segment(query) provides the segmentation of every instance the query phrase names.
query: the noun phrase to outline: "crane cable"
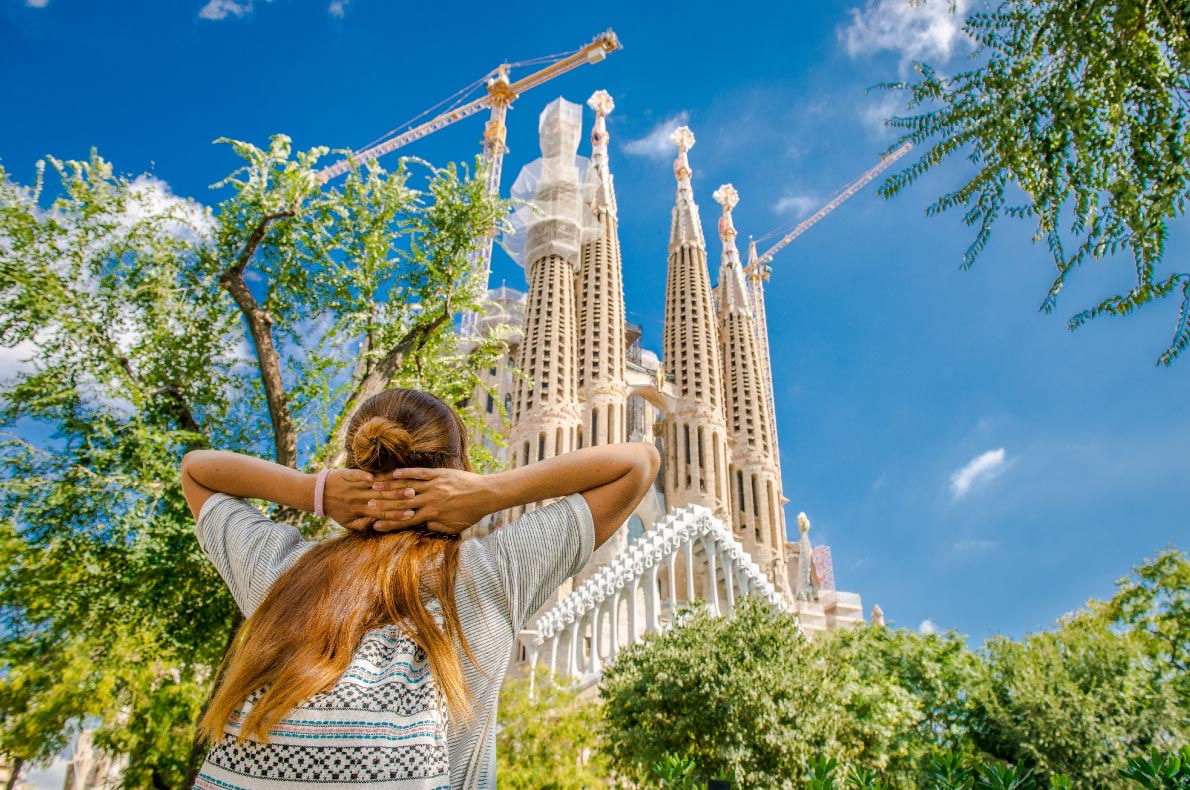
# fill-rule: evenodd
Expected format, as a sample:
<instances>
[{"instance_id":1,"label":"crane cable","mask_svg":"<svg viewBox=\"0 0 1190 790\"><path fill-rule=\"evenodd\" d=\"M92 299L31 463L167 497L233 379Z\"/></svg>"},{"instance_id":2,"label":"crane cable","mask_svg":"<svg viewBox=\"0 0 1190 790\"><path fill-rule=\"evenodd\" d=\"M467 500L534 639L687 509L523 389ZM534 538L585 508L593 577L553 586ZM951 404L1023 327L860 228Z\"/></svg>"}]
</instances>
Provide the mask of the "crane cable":
<instances>
[{"instance_id":1,"label":"crane cable","mask_svg":"<svg viewBox=\"0 0 1190 790\"><path fill-rule=\"evenodd\" d=\"M449 96L410 119L376 138L371 142L356 150L364 151L410 129L420 120L426 116L437 111L449 102L455 100L453 105L443 112L456 108L465 102L476 89L486 84L489 79L498 72L493 70Z\"/></svg>"},{"instance_id":2,"label":"crane cable","mask_svg":"<svg viewBox=\"0 0 1190 790\"><path fill-rule=\"evenodd\" d=\"M416 116L386 132L357 150L366 150L412 128L420 120L453 100L454 104L442 112L447 112L465 103L476 89L487 84L489 80L498 74L499 69L493 69L475 81L467 85ZM558 62L579 52L582 48L507 64L504 67L511 68Z\"/></svg>"}]
</instances>

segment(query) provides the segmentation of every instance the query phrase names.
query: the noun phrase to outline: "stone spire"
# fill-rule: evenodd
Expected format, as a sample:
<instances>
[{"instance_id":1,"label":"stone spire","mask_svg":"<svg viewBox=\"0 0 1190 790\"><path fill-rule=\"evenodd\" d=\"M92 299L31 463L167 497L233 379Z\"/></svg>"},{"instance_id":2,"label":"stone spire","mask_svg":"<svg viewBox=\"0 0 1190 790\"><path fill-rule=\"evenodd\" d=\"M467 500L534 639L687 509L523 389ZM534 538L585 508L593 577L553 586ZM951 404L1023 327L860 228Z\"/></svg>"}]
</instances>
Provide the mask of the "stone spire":
<instances>
[{"instance_id":1,"label":"stone spire","mask_svg":"<svg viewBox=\"0 0 1190 790\"><path fill-rule=\"evenodd\" d=\"M579 445L599 445L626 441L626 323L616 201L612 176L609 169L606 117L615 106L607 91L599 90L590 97L588 104L597 114L591 137L592 155L587 177L593 207L600 229L599 235L581 247L582 268L576 280L579 316L578 354L578 386L583 409L583 421L579 436Z\"/></svg>"},{"instance_id":2,"label":"stone spire","mask_svg":"<svg viewBox=\"0 0 1190 790\"><path fill-rule=\"evenodd\" d=\"M873 626L880 627L884 627L885 623L884 614L882 609L878 604L874 604L871 611L871 622Z\"/></svg>"},{"instance_id":3,"label":"stone spire","mask_svg":"<svg viewBox=\"0 0 1190 790\"><path fill-rule=\"evenodd\" d=\"M518 351L517 368L525 375L514 383L513 428L510 438L509 462L517 467L576 449L582 419L578 389L578 311L576 303L575 277L579 267L585 212L590 211L584 204L576 158L581 132L581 107L558 98L544 109L539 124L542 158L526 167L517 183L533 183L533 202L537 209L524 231L526 247L524 261L529 287L526 301L523 339Z\"/></svg>"},{"instance_id":4,"label":"stone spire","mask_svg":"<svg viewBox=\"0 0 1190 790\"><path fill-rule=\"evenodd\" d=\"M719 340L713 305L702 225L693 195L688 152L695 140L689 129L681 126L670 138L679 147L674 167L677 189L672 215L663 346L665 375L672 378L675 402L666 419L666 463L665 486L669 508L700 504L727 518L729 511L727 440L724 421Z\"/></svg>"},{"instance_id":5,"label":"stone spire","mask_svg":"<svg viewBox=\"0 0 1190 790\"><path fill-rule=\"evenodd\" d=\"M677 192L672 217L670 244L671 256L676 246L692 245L705 249L705 240L697 205L694 200L691 177L692 173L688 158L688 151L694 146L695 138L689 127L681 126L671 134L670 140L678 146L678 154L673 167L675 177L677 181Z\"/></svg>"},{"instance_id":6,"label":"stone spire","mask_svg":"<svg viewBox=\"0 0 1190 790\"><path fill-rule=\"evenodd\" d=\"M773 450L753 313L748 299L731 211L738 204L739 196L731 184L724 184L714 194L714 198L724 209L718 225L722 248L718 293L718 330L723 368L724 407L730 450L729 479L731 486L731 516L736 534L757 563L770 577L778 591L788 595L788 580L785 553L785 526L780 477Z\"/></svg>"},{"instance_id":7,"label":"stone spire","mask_svg":"<svg viewBox=\"0 0 1190 790\"><path fill-rule=\"evenodd\" d=\"M587 104L595 112L596 116L591 136L592 151L590 172L598 175L592 179L595 183L593 202L596 212L607 211L617 216L617 206L608 163L608 148L609 136L606 124L606 117L614 110L615 104L609 93L604 90L598 90L588 99Z\"/></svg>"},{"instance_id":8,"label":"stone spire","mask_svg":"<svg viewBox=\"0 0 1190 790\"><path fill-rule=\"evenodd\" d=\"M731 184L723 184L713 195L713 199L722 206L723 212L718 225L719 236L723 246L722 253L718 295L719 299L719 312L721 316L728 310L745 311L751 312L738 249L735 241L737 234L732 217L732 211L739 201L738 193Z\"/></svg>"}]
</instances>

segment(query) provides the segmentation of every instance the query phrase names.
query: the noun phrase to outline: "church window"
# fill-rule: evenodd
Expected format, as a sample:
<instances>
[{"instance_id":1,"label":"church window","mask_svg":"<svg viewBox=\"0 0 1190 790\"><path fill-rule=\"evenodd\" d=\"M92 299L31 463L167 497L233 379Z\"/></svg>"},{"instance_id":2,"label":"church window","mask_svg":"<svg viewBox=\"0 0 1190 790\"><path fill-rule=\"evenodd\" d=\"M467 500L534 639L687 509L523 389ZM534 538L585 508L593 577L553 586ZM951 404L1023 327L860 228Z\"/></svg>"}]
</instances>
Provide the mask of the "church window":
<instances>
[{"instance_id":1,"label":"church window","mask_svg":"<svg viewBox=\"0 0 1190 790\"><path fill-rule=\"evenodd\" d=\"M743 474L741 470L737 470L738 496L738 501L740 512L746 512L745 497Z\"/></svg>"},{"instance_id":2,"label":"church window","mask_svg":"<svg viewBox=\"0 0 1190 790\"><path fill-rule=\"evenodd\" d=\"M538 461L544 460L545 456L545 433L539 433L538 454Z\"/></svg>"},{"instance_id":3,"label":"church window","mask_svg":"<svg viewBox=\"0 0 1190 790\"><path fill-rule=\"evenodd\" d=\"M530 446L528 441L525 441L523 447L524 464L528 465L530 461L529 453L530 451Z\"/></svg>"},{"instance_id":4,"label":"church window","mask_svg":"<svg viewBox=\"0 0 1190 790\"><path fill-rule=\"evenodd\" d=\"M511 413L511 406L512 402L510 393L506 393L504 397L504 409L506 413Z\"/></svg>"},{"instance_id":5,"label":"church window","mask_svg":"<svg viewBox=\"0 0 1190 790\"><path fill-rule=\"evenodd\" d=\"M494 412L494 401L493 396L489 393L486 399L486 412L490 414Z\"/></svg>"},{"instance_id":6,"label":"church window","mask_svg":"<svg viewBox=\"0 0 1190 790\"><path fill-rule=\"evenodd\" d=\"M593 410L591 414L591 446L593 447L599 444L598 423L599 415L597 410Z\"/></svg>"},{"instance_id":7,"label":"church window","mask_svg":"<svg viewBox=\"0 0 1190 790\"><path fill-rule=\"evenodd\" d=\"M751 482L753 502L753 512L755 517L759 518L759 500L757 482L757 477L754 473L751 477Z\"/></svg>"},{"instance_id":8,"label":"church window","mask_svg":"<svg viewBox=\"0 0 1190 790\"><path fill-rule=\"evenodd\" d=\"M556 433L554 453L555 456L563 454L564 451L563 446L563 429L558 426Z\"/></svg>"},{"instance_id":9,"label":"church window","mask_svg":"<svg viewBox=\"0 0 1190 790\"><path fill-rule=\"evenodd\" d=\"M690 428L688 424L683 426L684 430L685 463L688 467L691 463L691 443Z\"/></svg>"}]
</instances>

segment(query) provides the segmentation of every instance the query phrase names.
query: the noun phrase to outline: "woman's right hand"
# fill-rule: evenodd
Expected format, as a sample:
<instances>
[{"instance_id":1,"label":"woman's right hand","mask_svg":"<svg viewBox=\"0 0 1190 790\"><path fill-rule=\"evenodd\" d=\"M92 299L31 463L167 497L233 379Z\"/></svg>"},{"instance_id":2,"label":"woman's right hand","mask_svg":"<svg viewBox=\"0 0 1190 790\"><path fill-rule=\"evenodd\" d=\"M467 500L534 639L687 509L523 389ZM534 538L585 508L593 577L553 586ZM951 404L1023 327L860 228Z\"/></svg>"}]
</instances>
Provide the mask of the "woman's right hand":
<instances>
[{"instance_id":1,"label":"woman's right hand","mask_svg":"<svg viewBox=\"0 0 1190 790\"><path fill-rule=\"evenodd\" d=\"M377 519L372 526L377 531L389 531L416 526L424 526L431 531L444 534L457 535L486 516L502 508L493 490L492 477L450 468L413 468L393 470L392 479L373 483L372 487L382 498L377 504ZM413 517L406 519L399 519L402 510L413 510ZM415 495L409 499L405 495L410 488Z\"/></svg>"}]
</instances>

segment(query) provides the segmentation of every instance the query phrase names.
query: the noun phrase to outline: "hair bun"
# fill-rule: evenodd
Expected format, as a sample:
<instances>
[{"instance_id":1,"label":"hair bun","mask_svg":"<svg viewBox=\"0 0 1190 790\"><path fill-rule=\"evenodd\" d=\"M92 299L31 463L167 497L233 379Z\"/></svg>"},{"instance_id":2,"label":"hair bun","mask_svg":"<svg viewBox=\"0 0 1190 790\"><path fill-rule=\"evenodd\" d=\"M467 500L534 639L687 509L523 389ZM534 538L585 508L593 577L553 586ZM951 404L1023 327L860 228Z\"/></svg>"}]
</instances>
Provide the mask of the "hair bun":
<instances>
[{"instance_id":1,"label":"hair bun","mask_svg":"<svg viewBox=\"0 0 1190 790\"><path fill-rule=\"evenodd\" d=\"M373 417L359 427L352 439L351 450L357 467L366 471L377 473L387 472L406 464L408 457L414 452L413 439L408 431L390 420L382 417Z\"/></svg>"}]
</instances>

